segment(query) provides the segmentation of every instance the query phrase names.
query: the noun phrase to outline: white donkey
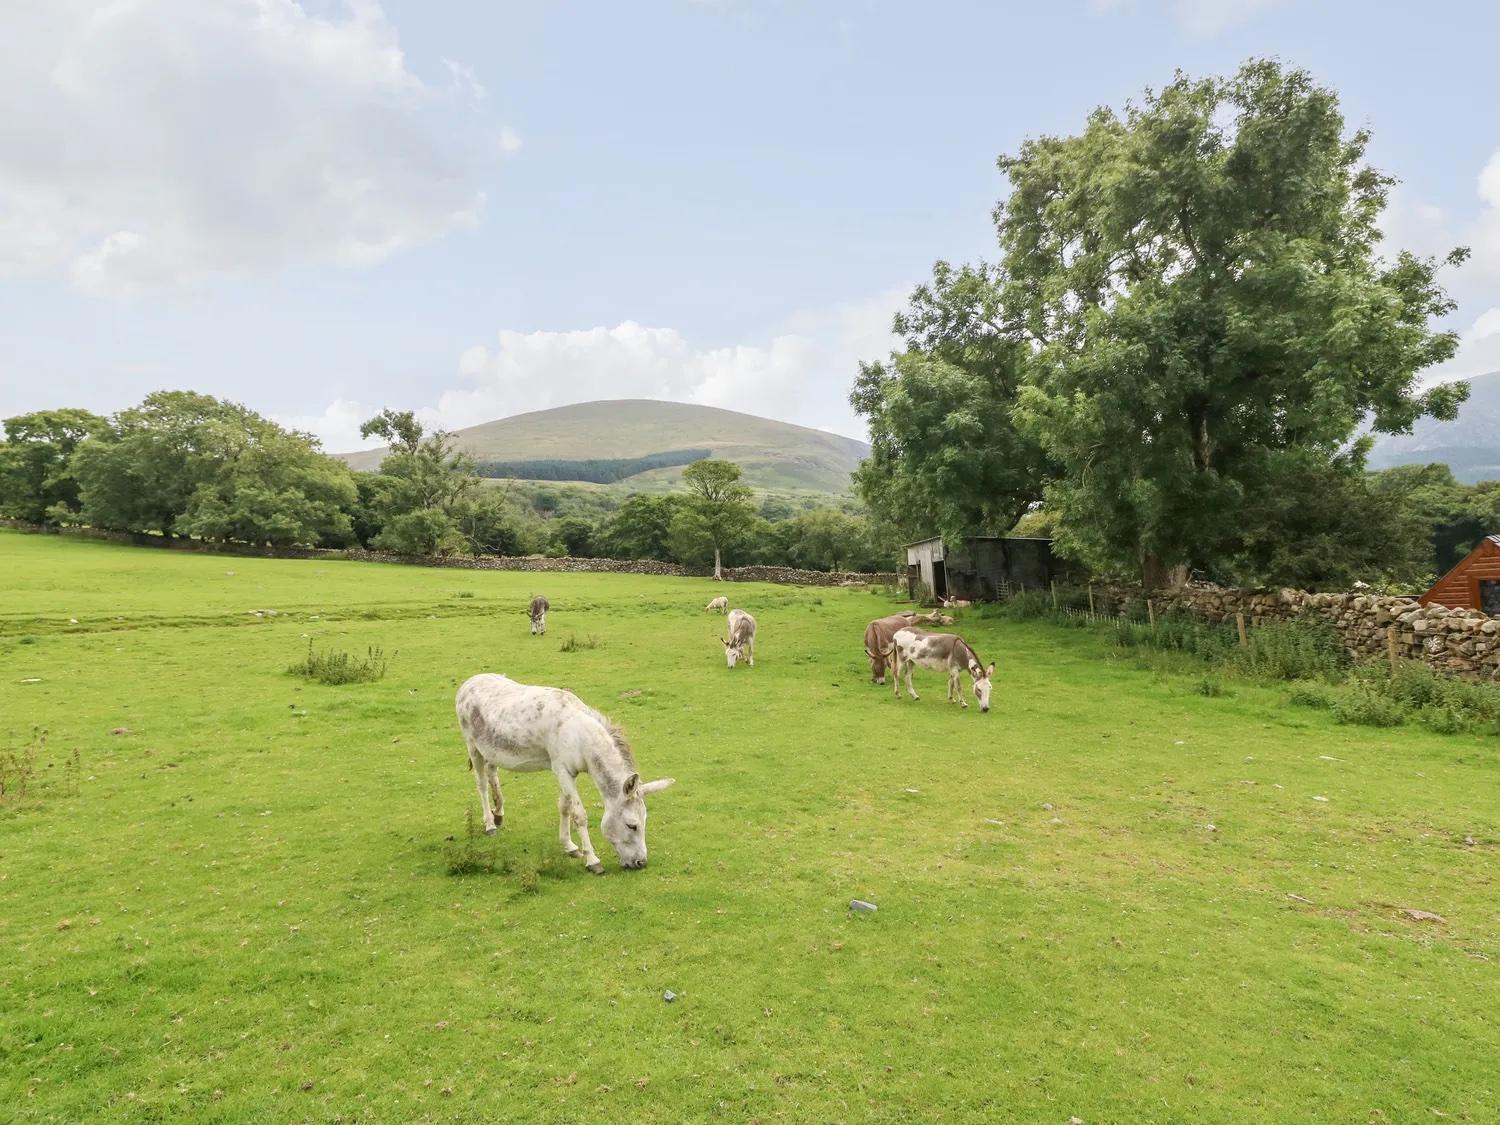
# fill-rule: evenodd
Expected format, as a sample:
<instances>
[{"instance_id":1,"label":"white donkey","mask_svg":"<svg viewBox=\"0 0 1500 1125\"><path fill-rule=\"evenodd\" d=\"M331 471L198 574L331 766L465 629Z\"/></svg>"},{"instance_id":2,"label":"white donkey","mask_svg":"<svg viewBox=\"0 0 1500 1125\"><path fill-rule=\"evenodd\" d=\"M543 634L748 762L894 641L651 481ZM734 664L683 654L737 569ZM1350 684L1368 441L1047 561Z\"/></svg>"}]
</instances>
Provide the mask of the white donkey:
<instances>
[{"instance_id":1,"label":"white donkey","mask_svg":"<svg viewBox=\"0 0 1500 1125\"><path fill-rule=\"evenodd\" d=\"M881 654L888 659L894 654L893 691L899 699L901 674L905 672L907 690L913 700L919 698L912 684L912 674L916 666L948 673L948 702L958 701L965 710L968 705L961 690L960 675L966 670L972 679L972 689L983 713L989 710L994 663L985 667L975 651L961 638L953 634L920 632L908 627L896 631L890 648Z\"/></svg>"},{"instance_id":2,"label":"white donkey","mask_svg":"<svg viewBox=\"0 0 1500 1125\"><path fill-rule=\"evenodd\" d=\"M750 614L737 608L730 611L727 618L728 638L721 638L721 643L724 647L727 665L731 669L735 667L738 660L744 657L750 667L754 667L754 646L757 628L755 620Z\"/></svg>"},{"instance_id":3,"label":"white donkey","mask_svg":"<svg viewBox=\"0 0 1500 1125\"><path fill-rule=\"evenodd\" d=\"M482 804L485 834L493 834L503 820L504 804L498 776L499 766L517 772L552 771L559 785L560 841L569 857L582 857L590 873L604 873L588 834L586 809L575 785L578 773L588 773L605 801L600 827L626 869L639 869L647 864L645 797L675 783L671 777L643 783L623 734L607 718L564 689L525 685L498 674L482 674L469 678L458 690L455 705ZM572 840L575 825L582 841L582 851Z\"/></svg>"},{"instance_id":4,"label":"white donkey","mask_svg":"<svg viewBox=\"0 0 1500 1125\"><path fill-rule=\"evenodd\" d=\"M724 612L728 611L728 600L727 596L721 595L712 599L705 607L705 611Z\"/></svg>"},{"instance_id":5,"label":"white donkey","mask_svg":"<svg viewBox=\"0 0 1500 1125\"><path fill-rule=\"evenodd\" d=\"M531 634L540 635L545 633L546 623L546 615L551 605L544 596L538 595L531 600L528 611L531 623Z\"/></svg>"}]
</instances>

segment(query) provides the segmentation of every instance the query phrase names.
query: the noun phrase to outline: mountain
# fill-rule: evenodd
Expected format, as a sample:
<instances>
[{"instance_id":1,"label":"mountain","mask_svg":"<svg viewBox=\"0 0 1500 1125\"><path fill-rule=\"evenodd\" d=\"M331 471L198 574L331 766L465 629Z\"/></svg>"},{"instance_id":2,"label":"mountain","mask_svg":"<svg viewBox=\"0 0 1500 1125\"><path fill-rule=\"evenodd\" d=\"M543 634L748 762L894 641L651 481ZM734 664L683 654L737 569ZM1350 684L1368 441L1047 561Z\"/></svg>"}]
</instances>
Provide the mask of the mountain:
<instances>
[{"instance_id":1,"label":"mountain","mask_svg":"<svg viewBox=\"0 0 1500 1125\"><path fill-rule=\"evenodd\" d=\"M661 487L680 476L684 451L736 461L744 470L746 484L765 489L800 489L838 494L850 492L850 474L869 451L868 444L845 437L783 422L706 406L653 400L628 399L588 402L522 414L454 431L458 446L482 462L501 462L519 472L521 462L574 462L593 462L653 458L678 464L646 469L619 482L627 488ZM380 449L339 455L355 470L374 470L386 452Z\"/></svg>"},{"instance_id":2,"label":"mountain","mask_svg":"<svg viewBox=\"0 0 1500 1125\"><path fill-rule=\"evenodd\" d=\"M1469 379L1470 395L1453 422L1442 422L1429 418L1419 419L1410 435L1379 435L1368 461L1369 469L1382 469L1402 464L1437 462L1447 463L1458 480L1471 484L1481 480L1500 480L1500 371Z\"/></svg>"}]
</instances>

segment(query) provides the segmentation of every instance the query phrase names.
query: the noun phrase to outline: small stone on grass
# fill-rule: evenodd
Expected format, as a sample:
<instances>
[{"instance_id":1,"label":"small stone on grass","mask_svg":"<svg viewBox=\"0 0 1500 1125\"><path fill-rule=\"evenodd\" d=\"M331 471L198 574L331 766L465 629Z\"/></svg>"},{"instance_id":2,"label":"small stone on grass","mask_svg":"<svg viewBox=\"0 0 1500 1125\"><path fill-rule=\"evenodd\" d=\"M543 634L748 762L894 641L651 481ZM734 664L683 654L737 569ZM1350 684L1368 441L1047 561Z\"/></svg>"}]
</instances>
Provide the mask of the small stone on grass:
<instances>
[{"instance_id":1,"label":"small stone on grass","mask_svg":"<svg viewBox=\"0 0 1500 1125\"><path fill-rule=\"evenodd\" d=\"M855 899L849 903L849 908L852 912L861 913L875 912L879 908L874 904L865 900Z\"/></svg>"}]
</instances>

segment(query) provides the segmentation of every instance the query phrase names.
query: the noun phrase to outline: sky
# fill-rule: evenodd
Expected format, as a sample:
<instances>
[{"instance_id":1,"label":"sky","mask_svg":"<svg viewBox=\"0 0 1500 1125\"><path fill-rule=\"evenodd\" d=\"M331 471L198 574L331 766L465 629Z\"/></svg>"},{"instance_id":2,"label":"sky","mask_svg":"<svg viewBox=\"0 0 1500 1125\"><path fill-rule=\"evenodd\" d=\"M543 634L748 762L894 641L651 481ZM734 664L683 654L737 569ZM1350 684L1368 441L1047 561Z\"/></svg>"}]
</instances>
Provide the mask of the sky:
<instances>
[{"instance_id":1,"label":"sky","mask_svg":"<svg viewBox=\"0 0 1500 1125\"><path fill-rule=\"evenodd\" d=\"M0 416L65 405L112 413L159 389L191 389L231 399L320 437L332 452L362 447L359 422L387 406L450 429L530 410L601 398L655 397L727 407L863 438L846 397L859 362L888 352L890 318L935 262L995 257L991 209L1006 191L994 160L1034 135L1076 133L1096 105L1117 106L1174 74L1229 74L1246 58L1272 55L1338 89L1349 124L1372 129L1371 162L1400 180L1384 223L1390 244L1431 255L1469 244L1473 259L1443 278L1459 307L1447 323L1464 341L1442 377L1500 370L1500 88L1494 64L1500 4L1323 0L924 0L444 0L6 0L0 59Z\"/></svg>"}]
</instances>

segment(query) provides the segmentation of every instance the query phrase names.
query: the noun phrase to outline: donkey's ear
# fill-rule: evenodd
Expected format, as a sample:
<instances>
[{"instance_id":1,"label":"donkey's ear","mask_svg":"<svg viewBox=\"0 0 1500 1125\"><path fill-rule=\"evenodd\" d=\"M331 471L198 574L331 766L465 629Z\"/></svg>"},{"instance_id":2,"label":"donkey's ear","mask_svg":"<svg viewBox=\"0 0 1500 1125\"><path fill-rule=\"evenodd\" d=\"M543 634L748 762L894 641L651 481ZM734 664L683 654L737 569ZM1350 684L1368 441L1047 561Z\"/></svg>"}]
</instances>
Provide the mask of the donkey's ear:
<instances>
[{"instance_id":1,"label":"donkey's ear","mask_svg":"<svg viewBox=\"0 0 1500 1125\"><path fill-rule=\"evenodd\" d=\"M985 671L986 678L992 677L996 666L992 661Z\"/></svg>"},{"instance_id":2,"label":"donkey's ear","mask_svg":"<svg viewBox=\"0 0 1500 1125\"><path fill-rule=\"evenodd\" d=\"M668 777L651 781L641 786L641 792L642 796L646 796L658 792L671 786L675 783L675 779Z\"/></svg>"},{"instance_id":3,"label":"donkey's ear","mask_svg":"<svg viewBox=\"0 0 1500 1125\"><path fill-rule=\"evenodd\" d=\"M642 783L639 774L633 772L626 780L623 787L623 791L626 796L634 796Z\"/></svg>"}]
</instances>

